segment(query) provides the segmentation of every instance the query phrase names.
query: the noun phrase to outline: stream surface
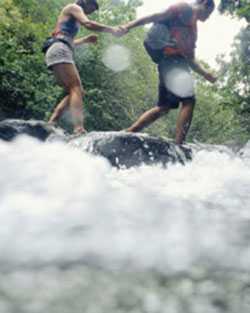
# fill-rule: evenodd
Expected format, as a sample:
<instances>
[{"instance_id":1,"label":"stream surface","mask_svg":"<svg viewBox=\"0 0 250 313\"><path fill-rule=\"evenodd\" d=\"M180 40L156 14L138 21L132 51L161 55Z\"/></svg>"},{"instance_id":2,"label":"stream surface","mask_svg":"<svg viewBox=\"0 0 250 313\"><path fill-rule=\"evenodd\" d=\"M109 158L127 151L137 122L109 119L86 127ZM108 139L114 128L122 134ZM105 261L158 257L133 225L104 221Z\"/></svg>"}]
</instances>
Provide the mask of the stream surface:
<instances>
[{"instance_id":1,"label":"stream surface","mask_svg":"<svg viewBox=\"0 0 250 313\"><path fill-rule=\"evenodd\" d=\"M180 164L169 164L166 169L159 165L135 167L121 170L112 167L104 158L93 156L61 143L43 143L24 136L10 143L0 141L0 301L0 313L116 313L216 313L229 312L250 313L250 145L246 145L241 155L228 150L222 152L203 149L195 153L193 159L184 166Z\"/></svg>"}]
</instances>

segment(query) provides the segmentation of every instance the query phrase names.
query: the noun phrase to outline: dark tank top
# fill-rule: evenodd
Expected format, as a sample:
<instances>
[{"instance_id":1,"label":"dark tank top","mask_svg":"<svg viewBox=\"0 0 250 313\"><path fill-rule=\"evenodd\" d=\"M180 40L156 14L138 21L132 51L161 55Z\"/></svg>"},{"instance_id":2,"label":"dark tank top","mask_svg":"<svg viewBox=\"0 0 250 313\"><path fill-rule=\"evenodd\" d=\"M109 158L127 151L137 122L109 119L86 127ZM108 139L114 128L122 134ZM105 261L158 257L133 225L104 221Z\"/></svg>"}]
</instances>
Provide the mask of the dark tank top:
<instances>
[{"instance_id":1,"label":"dark tank top","mask_svg":"<svg viewBox=\"0 0 250 313\"><path fill-rule=\"evenodd\" d=\"M57 24L55 29L51 35L57 37L59 35L63 35L69 37L74 38L78 32L80 27L79 23L77 22L75 18L71 17L65 21L58 23Z\"/></svg>"}]
</instances>

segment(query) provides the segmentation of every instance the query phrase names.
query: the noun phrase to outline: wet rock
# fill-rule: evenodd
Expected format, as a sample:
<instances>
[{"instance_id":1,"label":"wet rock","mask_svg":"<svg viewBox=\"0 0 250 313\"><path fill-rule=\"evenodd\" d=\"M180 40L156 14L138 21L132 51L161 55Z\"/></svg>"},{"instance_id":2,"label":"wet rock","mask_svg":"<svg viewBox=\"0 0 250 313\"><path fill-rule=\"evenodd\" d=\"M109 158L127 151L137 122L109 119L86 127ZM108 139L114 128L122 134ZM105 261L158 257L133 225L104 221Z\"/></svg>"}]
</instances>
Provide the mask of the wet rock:
<instances>
[{"instance_id":1,"label":"wet rock","mask_svg":"<svg viewBox=\"0 0 250 313\"><path fill-rule=\"evenodd\" d=\"M178 162L182 164L191 159L191 149L187 147L178 146L169 140L162 139L139 133L135 134L124 132L93 132L74 138L65 134L62 129L53 127L42 121L30 120L31 121L17 120L5 120L0 122L0 140L10 141L16 138L16 136L25 134L36 138L43 141L55 142L56 141L62 141L74 147L81 149L82 151L102 156L109 160L112 166L120 168L125 167L127 168L144 164L150 165L158 163L165 165L169 163L173 163Z\"/></svg>"},{"instance_id":2,"label":"wet rock","mask_svg":"<svg viewBox=\"0 0 250 313\"><path fill-rule=\"evenodd\" d=\"M178 162L182 164L191 159L191 150L187 147L178 146L170 141L163 139L154 137L144 134L139 133L115 132L91 132L86 135L70 140L69 144L82 150L96 155L100 155L108 159L112 165L120 168L125 167L127 168L144 164L150 165L158 163L165 165L169 163L173 163Z\"/></svg>"},{"instance_id":3,"label":"wet rock","mask_svg":"<svg viewBox=\"0 0 250 313\"><path fill-rule=\"evenodd\" d=\"M239 150L238 154L242 159L247 160L249 161L250 159L250 140L249 140L244 147L240 150Z\"/></svg>"},{"instance_id":4,"label":"wet rock","mask_svg":"<svg viewBox=\"0 0 250 313\"><path fill-rule=\"evenodd\" d=\"M32 120L27 121L14 119L7 119L0 122L0 139L7 141L10 141L14 139L19 135L28 135L36 138L42 141L45 141L49 136L53 134L55 136L59 137L63 136L63 132L60 130L55 128L55 127L48 125L49 124L43 121L33 120Z\"/></svg>"}]
</instances>

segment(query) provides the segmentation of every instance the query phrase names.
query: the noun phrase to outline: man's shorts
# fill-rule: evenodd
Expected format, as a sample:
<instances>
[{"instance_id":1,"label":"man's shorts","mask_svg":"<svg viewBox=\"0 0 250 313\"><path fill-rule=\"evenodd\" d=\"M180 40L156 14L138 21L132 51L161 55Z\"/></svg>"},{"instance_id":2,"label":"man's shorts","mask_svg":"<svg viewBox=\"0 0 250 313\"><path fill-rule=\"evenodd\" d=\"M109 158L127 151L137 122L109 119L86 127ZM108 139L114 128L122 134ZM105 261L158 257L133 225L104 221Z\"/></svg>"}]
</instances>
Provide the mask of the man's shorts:
<instances>
[{"instance_id":1,"label":"man's shorts","mask_svg":"<svg viewBox=\"0 0 250 313\"><path fill-rule=\"evenodd\" d=\"M157 106L164 106L169 108L174 109L178 108L180 102L187 101L195 103L194 85L194 81L190 71L190 69L185 58L180 56L171 56L163 59L158 66L159 80L159 88Z\"/></svg>"}]
</instances>

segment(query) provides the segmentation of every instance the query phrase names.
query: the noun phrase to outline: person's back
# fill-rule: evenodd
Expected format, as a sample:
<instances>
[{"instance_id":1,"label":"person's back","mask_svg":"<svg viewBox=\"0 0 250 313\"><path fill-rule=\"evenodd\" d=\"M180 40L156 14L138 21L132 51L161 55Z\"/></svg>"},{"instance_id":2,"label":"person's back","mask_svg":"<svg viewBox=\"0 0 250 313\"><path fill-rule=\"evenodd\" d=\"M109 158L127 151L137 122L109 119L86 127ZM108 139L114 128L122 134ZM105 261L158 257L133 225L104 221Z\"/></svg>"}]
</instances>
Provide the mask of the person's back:
<instances>
[{"instance_id":1,"label":"person's back","mask_svg":"<svg viewBox=\"0 0 250 313\"><path fill-rule=\"evenodd\" d=\"M193 9L191 5L183 2L171 6L167 9L167 13L165 19L155 22L148 32L144 41L144 45L147 51L151 58L155 63L159 63L162 57L166 56L175 55L180 55L193 58L196 45L197 37L197 20L194 13Z\"/></svg>"},{"instance_id":2,"label":"person's back","mask_svg":"<svg viewBox=\"0 0 250 313\"><path fill-rule=\"evenodd\" d=\"M165 20L164 23L166 25L170 34L171 42L175 41L175 45L166 45L164 52L167 55L183 55L189 57L193 57L197 39L197 20L194 13L192 6L187 3L179 3L170 7L169 10L170 17Z\"/></svg>"}]
</instances>

